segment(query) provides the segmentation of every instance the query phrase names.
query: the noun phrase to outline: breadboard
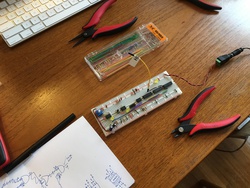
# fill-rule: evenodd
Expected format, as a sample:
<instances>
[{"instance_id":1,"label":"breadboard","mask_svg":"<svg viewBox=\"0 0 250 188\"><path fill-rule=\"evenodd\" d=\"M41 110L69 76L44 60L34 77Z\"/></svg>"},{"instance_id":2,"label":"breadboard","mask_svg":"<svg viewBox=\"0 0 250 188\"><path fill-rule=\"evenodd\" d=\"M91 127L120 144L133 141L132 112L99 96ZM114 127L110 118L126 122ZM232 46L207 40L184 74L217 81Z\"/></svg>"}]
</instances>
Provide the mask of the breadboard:
<instances>
[{"instance_id":1,"label":"breadboard","mask_svg":"<svg viewBox=\"0 0 250 188\"><path fill-rule=\"evenodd\" d=\"M90 53L86 56L84 58L86 62L98 78L101 81L120 70L128 65L132 57L129 53L131 53L139 57L145 55L158 48L167 42L167 38L151 21L150 23L143 25L136 30L121 38L113 42L101 49Z\"/></svg>"},{"instance_id":2,"label":"breadboard","mask_svg":"<svg viewBox=\"0 0 250 188\"><path fill-rule=\"evenodd\" d=\"M123 93L92 109L91 110L93 114L101 128L106 137L111 134L139 118L147 114L151 111L182 94L182 92L180 89L170 76L169 77L166 71L162 73L152 78L151 77L149 91L148 88L148 80L139 85Z\"/></svg>"}]
</instances>

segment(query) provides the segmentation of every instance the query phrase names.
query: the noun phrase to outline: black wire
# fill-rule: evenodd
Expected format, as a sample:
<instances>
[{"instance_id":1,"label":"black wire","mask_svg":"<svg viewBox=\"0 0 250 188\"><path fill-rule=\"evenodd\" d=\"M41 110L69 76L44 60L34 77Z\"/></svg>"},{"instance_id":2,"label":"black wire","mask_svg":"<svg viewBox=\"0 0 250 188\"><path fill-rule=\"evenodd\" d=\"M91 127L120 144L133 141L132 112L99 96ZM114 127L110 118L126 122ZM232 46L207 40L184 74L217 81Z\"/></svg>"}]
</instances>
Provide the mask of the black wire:
<instances>
[{"instance_id":1,"label":"black wire","mask_svg":"<svg viewBox=\"0 0 250 188\"><path fill-rule=\"evenodd\" d=\"M245 48L241 48L245 50L246 49L250 50L250 47L243 47Z\"/></svg>"},{"instance_id":2,"label":"black wire","mask_svg":"<svg viewBox=\"0 0 250 188\"><path fill-rule=\"evenodd\" d=\"M225 150L219 149L215 149L216 151L225 152L235 152L239 150L244 146L248 139L248 138L247 136L244 140L244 141L237 149L233 150Z\"/></svg>"}]
</instances>

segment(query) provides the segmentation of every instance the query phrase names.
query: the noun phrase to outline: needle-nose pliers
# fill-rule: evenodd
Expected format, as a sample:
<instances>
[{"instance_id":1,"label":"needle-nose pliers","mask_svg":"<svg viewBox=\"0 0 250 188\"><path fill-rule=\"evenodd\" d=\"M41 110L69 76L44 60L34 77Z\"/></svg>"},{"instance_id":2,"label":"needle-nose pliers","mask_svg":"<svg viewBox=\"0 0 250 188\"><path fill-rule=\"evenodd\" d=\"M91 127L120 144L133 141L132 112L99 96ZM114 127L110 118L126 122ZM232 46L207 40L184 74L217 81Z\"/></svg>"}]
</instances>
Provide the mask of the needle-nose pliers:
<instances>
[{"instance_id":1,"label":"needle-nose pliers","mask_svg":"<svg viewBox=\"0 0 250 188\"><path fill-rule=\"evenodd\" d=\"M79 39L75 44L73 47L77 46L78 45L84 41L85 39L90 37L93 39L98 38L96 37L104 36L108 35L115 34L126 29L130 27L137 21L137 17L133 17L133 18L123 23L118 24L109 26L105 26L101 28L97 29L95 29L95 27L99 22L101 18L106 11L116 0L107 0L97 9L89 21L86 25L82 27L83 31L83 32L69 41L70 42Z\"/></svg>"}]
</instances>

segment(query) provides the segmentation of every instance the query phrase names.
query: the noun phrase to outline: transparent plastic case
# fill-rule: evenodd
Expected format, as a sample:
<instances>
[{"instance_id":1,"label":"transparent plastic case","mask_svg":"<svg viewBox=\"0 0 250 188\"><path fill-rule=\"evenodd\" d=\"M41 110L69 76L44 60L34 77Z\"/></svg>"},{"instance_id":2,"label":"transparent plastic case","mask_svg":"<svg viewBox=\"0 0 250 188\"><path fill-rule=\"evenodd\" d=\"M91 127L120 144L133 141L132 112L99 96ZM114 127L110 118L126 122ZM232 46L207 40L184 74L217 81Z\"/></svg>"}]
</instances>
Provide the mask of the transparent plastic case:
<instances>
[{"instance_id":1,"label":"transparent plastic case","mask_svg":"<svg viewBox=\"0 0 250 188\"><path fill-rule=\"evenodd\" d=\"M85 57L84 58L87 63L98 78L101 81L128 65L132 57L129 53L135 54L136 56L141 57L146 54L152 51L166 43L168 39L152 22L145 25L142 25L139 29L110 44L106 46L102 49L97 51L92 52Z\"/></svg>"}]
</instances>

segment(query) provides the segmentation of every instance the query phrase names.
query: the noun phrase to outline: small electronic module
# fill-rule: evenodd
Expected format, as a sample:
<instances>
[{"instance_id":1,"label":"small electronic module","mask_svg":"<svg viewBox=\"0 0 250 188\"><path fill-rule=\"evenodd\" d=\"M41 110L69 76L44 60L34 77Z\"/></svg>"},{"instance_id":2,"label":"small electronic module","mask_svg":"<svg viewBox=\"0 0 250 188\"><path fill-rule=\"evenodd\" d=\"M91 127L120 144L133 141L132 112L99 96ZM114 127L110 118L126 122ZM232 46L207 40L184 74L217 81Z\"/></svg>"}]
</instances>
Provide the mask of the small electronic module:
<instances>
[{"instance_id":1,"label":"small electronic module","mask_svg":"<svg viewBox=\"0 0 250 188\"><path fill-rule=\"evenodd\" d=\"M111 134L139 118L167 102L177 97L183 93L166 71L150 79L150 82L146 81L143 83L121 94L98 106L92 109L91 110L96 119L105 135L106 136Z\"/></svg>"}]
</instances>

